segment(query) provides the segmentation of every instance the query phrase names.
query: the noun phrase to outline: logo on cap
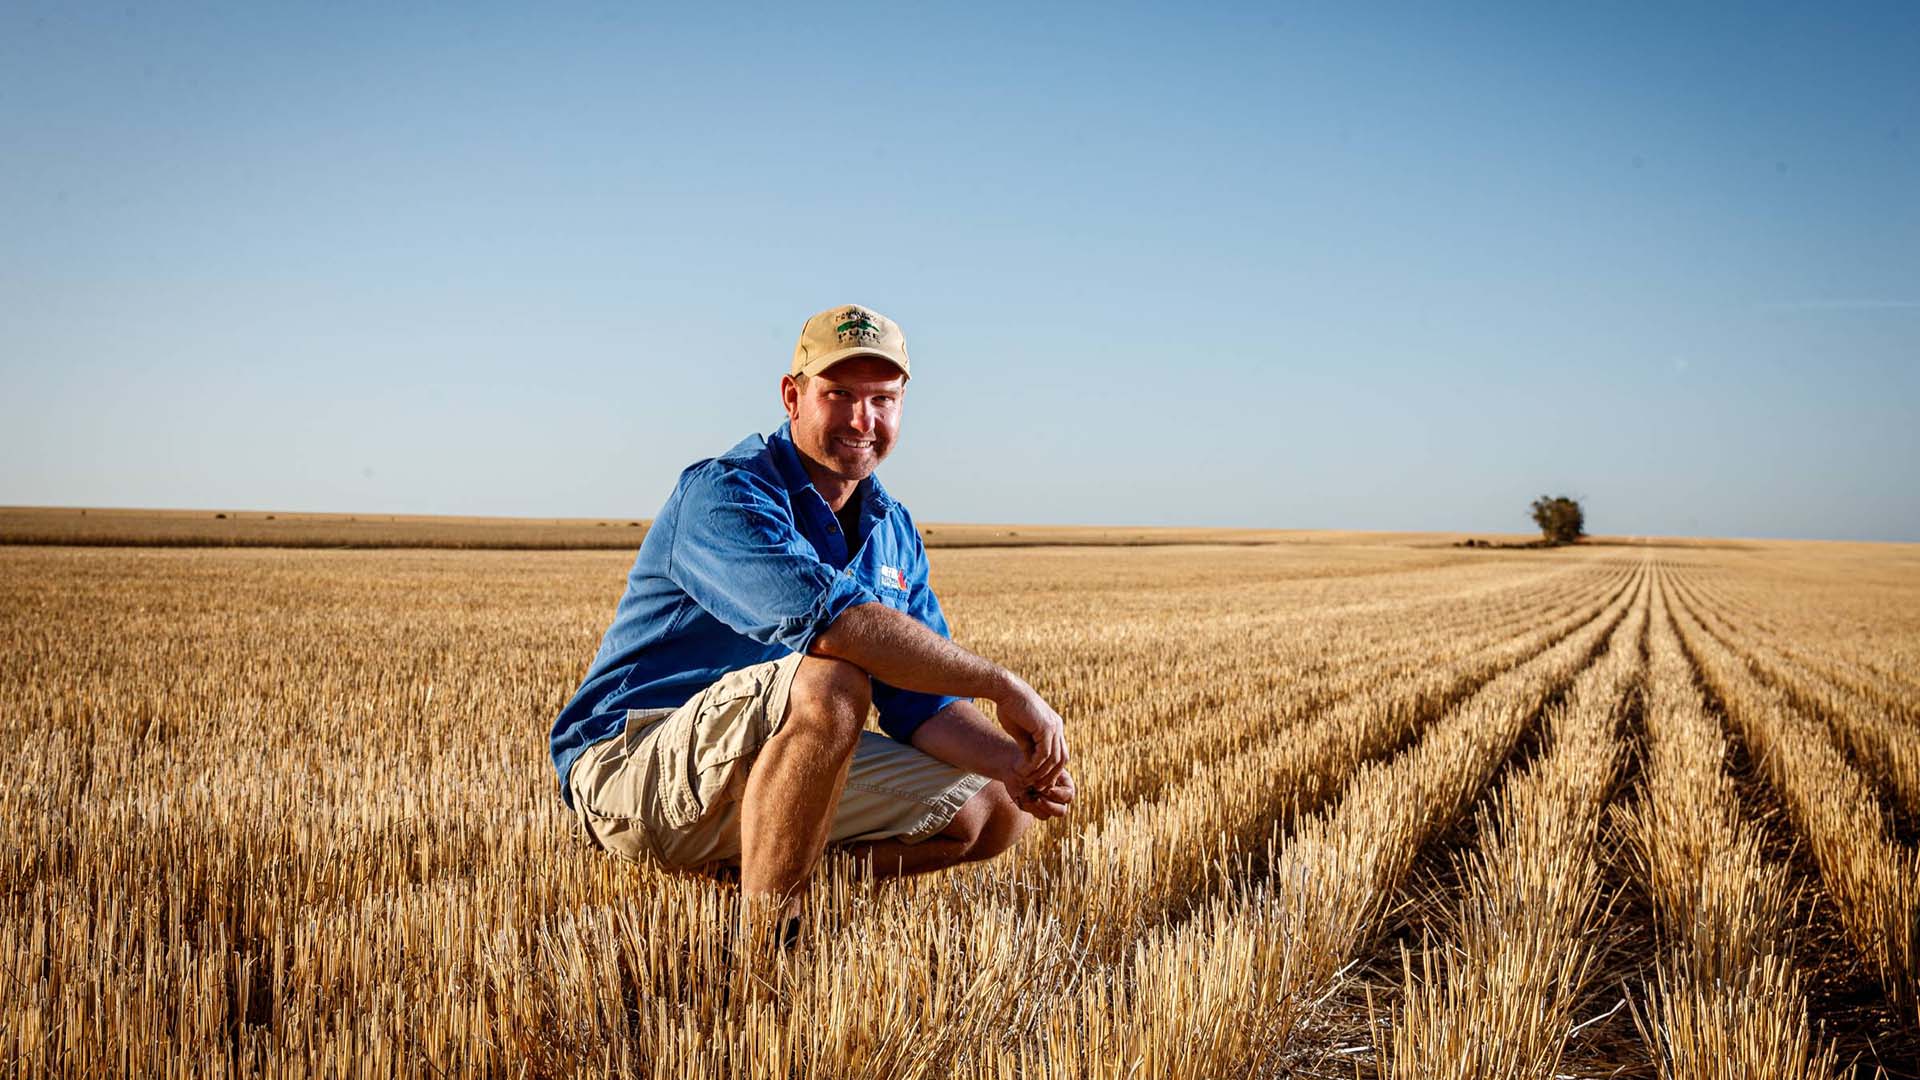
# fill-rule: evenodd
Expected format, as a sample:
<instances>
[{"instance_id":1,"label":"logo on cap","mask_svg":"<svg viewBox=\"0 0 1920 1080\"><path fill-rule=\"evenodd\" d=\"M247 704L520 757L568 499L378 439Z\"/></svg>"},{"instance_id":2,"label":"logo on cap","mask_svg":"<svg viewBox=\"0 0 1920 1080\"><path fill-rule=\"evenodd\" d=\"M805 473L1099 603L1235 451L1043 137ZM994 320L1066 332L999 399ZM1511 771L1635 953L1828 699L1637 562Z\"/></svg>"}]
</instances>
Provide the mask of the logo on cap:
<instances>
[{"instance_id":1,"label":"logo on cap","mask_svg":"<svg viewBox=\"0 0 1920 1080\"><path fill-rule=\"evenodd\" d=\"M840 314L842 321L835 329L836 336L843 345L873 345L879 342L882 332L879 327L868 318L869 313L857 308L850 308Z\"/></svg>"}]
</instances>

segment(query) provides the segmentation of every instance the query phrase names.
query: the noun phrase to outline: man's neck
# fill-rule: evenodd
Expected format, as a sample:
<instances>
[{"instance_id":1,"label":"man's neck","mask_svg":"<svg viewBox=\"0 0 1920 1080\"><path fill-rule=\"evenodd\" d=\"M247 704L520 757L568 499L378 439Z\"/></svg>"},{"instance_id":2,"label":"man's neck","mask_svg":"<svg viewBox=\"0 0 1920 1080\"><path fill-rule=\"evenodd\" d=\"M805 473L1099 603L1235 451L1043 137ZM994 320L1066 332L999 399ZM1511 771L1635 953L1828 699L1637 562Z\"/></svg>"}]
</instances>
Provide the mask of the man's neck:
<instances>
[{"instance_id":1,"label":"man's neck","mask_svg":"<svg viewBox=\"0 0 1920 1080\"><path fill-rule=\"evenodd\" d=\"M849 481L826 470L815 462L796 446L796 454L813 485L832 510L838 512L846 505L858 488L859 481Z\"/></svg>"}]
</instances>

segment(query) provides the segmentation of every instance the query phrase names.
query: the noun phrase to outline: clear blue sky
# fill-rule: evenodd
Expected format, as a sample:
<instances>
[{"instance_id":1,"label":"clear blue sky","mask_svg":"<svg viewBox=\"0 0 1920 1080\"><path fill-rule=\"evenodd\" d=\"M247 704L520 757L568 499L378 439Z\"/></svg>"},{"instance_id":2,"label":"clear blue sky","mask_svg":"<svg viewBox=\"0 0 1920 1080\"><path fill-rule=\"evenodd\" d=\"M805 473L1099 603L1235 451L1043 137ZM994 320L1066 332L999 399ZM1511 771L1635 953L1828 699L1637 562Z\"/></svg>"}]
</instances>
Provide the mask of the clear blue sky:
<instances>
[{"instance_id":1,"label":"clear blue sky","mask_svg":"<svg viewBox=\"0 0 1920 1080\"><path fill-rule=\"evenodd\" d=\"M0 503L638 517L653 514L683 466L779 422L776 385L806 315L851 300L900 321L917 363L900 444L880 474L923 520L1524 531L1532 496L1581 495L1596 532L1920 540L1920 4L1856 4L1158 7L882 6L825 10L442 5L81 6L7 3L0 21Z\"/></svg>"}]
</instances>

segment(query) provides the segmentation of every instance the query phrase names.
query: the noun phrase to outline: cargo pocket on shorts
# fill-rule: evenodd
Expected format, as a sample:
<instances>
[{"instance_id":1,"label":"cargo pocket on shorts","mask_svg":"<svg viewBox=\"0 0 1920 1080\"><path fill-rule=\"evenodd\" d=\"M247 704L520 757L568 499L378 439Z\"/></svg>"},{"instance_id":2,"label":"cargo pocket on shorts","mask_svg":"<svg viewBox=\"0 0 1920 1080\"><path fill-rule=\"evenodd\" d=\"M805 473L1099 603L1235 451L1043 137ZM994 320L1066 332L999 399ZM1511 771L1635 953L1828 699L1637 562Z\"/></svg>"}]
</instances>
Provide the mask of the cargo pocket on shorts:
<instances>
[{"instance_id":1,"label":"cargo pocket on shorts","mask_svg":"<svg viewBox=\"0 0 1920 1080\"><path fill-rule=\"evenodd\" d=\"M662 820L669 828L684 829L696 823L716 807L740 796L745 774L739 763L756 755L783 718L770 710L770 691L781 670L779 663L758 664L726 675L666 720L654 737L652 749L661 783L658 792Z\"/></svg>"}]
</instances>

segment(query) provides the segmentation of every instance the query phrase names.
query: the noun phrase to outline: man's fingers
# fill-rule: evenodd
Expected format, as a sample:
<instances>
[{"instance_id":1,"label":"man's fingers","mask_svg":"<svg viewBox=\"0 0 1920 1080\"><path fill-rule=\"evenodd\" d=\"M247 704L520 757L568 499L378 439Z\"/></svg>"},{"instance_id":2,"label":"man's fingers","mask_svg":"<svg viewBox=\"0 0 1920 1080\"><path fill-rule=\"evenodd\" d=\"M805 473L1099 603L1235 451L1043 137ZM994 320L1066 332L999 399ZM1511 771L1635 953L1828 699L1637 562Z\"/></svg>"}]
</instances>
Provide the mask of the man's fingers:
<instances>
[{"instance_id":1,"label":"man's fingers","mask_svg":"<svg viewBox=\"0 0 1920 1080\"><path fill-rule=\"evenodd\" d=\"M1041 755L1030 759L1021 776L1021 780L1027 785L1043 790L1052 786L1063 769L1064 763L1053 761Z\"/></svg>"},{"instance_id":2,"label":"man's fingers","mask_svg":"<svg viewBox=\"0 0 1920 1080\"><path fill-rule=\"evenodd\" d=\"M1064 736L1056 729L1046 743L1036 783L1044 789L1054 782L1065 768L1068 759Z\"/></svg>"},{"instance_id":3,"label":"man's fingers","mask_svg":"<svg viewBox=\"0 0 1920 1080\"><path fill-rule=\"evenodd\" d=\"M1068 759L1064 738L1055 733L1054 737L1045 744L1038 746L1032 760L1033 774L1029 781L1043 788L1050 786L1064 770Z\"/></svg>"},{"instance_id":4,"label":"man's fingers","mask_svg":"<svg viewBox=\"0 0 1920 1080\"><path fill-rule=\"evenodd\" d=\"M1038 819L1047 820L1062 817L1069 811L1066 804L1044 795L1038 796L1024 796L1016 801L1016 805L1025 812Z\"/></svg>"},{"instance_id":5,"label":"man's fingers","mask_svg":"<svg viewBox=\"0 0 1920 1080\"><path fill-rule=\"evenodd\" d=\"M1064 725L1059 716L1037 696L1003 707L999 713L1003 725L1023 746L1022 759L1013 776L1020 786L1044 792L1052 787L1065 768L1069 757L1064 732Z\"/></svg>"},{"instance_id":6,"label":"man's fingers","mask_svg":"<svg viewBox=\"0 0 1920 1080\"><path fill-rule=\"evenodd\" d=\"M1065 805L1072 802L1077 793L1071 778L1068 774L1063 771L1051 787L1044 792L1050 800Z\"/></svg>"},{"instance_id":7,"label":"man's fingers","mask_svg":"<svg viewBox=\"0 0 1920 1080\"><path fill-rule=\"evenodd\" d=\"M1064 755L1056 753L1049 755L1042 776L1036 784L1044 790L1051 787L1057 780L1065 765Z\"/></svg>"},{"instance_id":8,"label":"man's fingers","mask_svg":"<svg viewBox=\"0 0 1920 1080\"><path fill-rule=\"evenodd\" d=\"M1029 784L1043 786L1042 780L1050 780L1051 761L1047 744L1042 740L1037 740L1029 748L1021 770L1021 779Z\"/></svg>"},{"instance_id":9,"label":"man's fingers","mask_svg":"<svg viewBox=\"0 0 1920 1080\"><path fill-rule=\"evenodd\" d=\"M1043 728L1033 736L1028 751L1026 769L1032 775L1044 774L1050 780L1066 764L1067 750L1063 730L1057 722Z\"/></svg>"}]
</instances>

